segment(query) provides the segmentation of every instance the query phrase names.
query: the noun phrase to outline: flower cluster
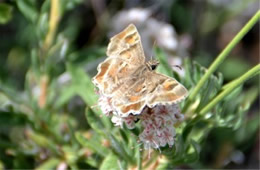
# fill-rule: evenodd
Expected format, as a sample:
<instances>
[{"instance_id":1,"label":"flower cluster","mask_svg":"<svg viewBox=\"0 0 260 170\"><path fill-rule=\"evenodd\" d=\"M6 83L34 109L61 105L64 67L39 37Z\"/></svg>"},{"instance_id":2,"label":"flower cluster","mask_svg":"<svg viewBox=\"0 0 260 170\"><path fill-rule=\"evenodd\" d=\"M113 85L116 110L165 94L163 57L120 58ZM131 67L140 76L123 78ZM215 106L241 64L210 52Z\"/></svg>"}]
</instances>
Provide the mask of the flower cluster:
<instances>
[{"instance_id":1,"label":"flower cluster","mask_svg":"<svg viewBox=\"0 0 260 170\"><path fill-rule=\"evenodd\" d=\"M139 115L134 115L130 114L126 117L118 114L113 107L111 103L111 98L106 97L100 94L100 97L98 103L102 111L106 116L110 116L113 123L117 126L123 127L123 124L125 124L127 128L131 129L135 128L136 122L140 122L143 130L139 137L140 141L144 144L144 149L154 148L157 149L160 147L164 147L167 143L171 147L174 143L175 131L174 124L183 120L184 116L180 112L178 107L176 104L168 105L157 105L152 108L147 107L147 106L143 109Z\"/></svg>"}]
</instances>

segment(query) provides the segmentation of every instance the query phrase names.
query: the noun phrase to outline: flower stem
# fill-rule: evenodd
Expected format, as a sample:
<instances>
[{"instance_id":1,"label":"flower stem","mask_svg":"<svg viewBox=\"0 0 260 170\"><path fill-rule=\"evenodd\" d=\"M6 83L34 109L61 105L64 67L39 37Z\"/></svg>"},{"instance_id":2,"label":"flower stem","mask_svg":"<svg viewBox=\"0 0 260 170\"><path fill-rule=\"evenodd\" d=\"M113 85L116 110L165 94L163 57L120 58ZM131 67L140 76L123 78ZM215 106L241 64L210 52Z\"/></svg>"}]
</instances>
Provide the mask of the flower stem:
<instances>
[{"instance_id":1,"label":"flower stem","mask_svg":"<svg viewBox=\"0 0 260 170\"><path fill-rule=\"evenodd\" d=\"M232 83L227 86L229 87L227 87L208 104L200 111L200 114L204 114L208 112L211 109L219 102L225 97L228 95L235 89L241 85L246 81L252 77L260 73L260 64L258 64L243 75L234 81L232 81Z\"/></svg>"},{"instance_id":2,"label":"flower stem","mask_svg":"<svg viewBox=\"0 0 260 170\"><path fill-rule=\"evenodd\" d=\"M201 89L208 79L218 67L224 60L230 52L239 42L247 33L258 21L260 16L260 11L257 11L256 13L248 22L240 31L232 40L226 47L217 57L213 63L212 63L207 71L199 81L195 88L194 89L191 93L183 109L183 112L185 112L192 101L194 101L195 98Z\"/></svg>"},{"instance_id":3,"label":"flower stem","mask_svg":"<svg viewBox=\"0 0 260 170\"><path fill-rule=\"evenodd\" d=\"M51 45L53 42L53 40L55 35L59 20L60 20L59 0L52 0L51 3L50 17L49 24L49 29L43 46L44 50L48 50L48 49Z\"/></svg>"}]
</instances>

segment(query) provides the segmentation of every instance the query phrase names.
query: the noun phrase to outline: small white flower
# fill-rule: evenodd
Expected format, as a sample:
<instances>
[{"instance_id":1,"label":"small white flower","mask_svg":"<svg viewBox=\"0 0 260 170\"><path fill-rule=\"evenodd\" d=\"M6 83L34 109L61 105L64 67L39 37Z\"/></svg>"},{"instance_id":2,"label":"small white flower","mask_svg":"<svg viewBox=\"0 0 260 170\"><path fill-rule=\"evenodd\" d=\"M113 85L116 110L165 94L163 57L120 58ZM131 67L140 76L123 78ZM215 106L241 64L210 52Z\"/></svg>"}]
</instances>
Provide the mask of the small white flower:
<instances>
[{"instance_id":1,"label":"small white flower","mask_svg":"<svg viewBox=\"0 0 260 170\"><path fill-rule=\"evenodd\" d=\"M111 119L111 120L114 124L116 126L120 126L122 129L124 120L122 117L115 115L113 115Z\"/></svg>"},{"instance_id":2,"label":"small white flower","mask_svg":"<svg viewBox=\"0 0 260 170\"><path fill-rule=\"evenodd\" d=\"M129 117L124 118L124 121L128 129L134 129L135 127L135 121L137 120L137 116L131 115L127 116Z\"/></svg>"},{"instance_id":3,"label":"small white flower","mask_svg":"<svg viewBox=\"0 0 260 170\"><path fill-rule=\"evenodd\" d=\"M110 113L113 112L114 109L113 108L111 102L111 98L106 97L101 94L98 101L98 105L99 105L102 111L102 113L103 113L108 116L108 115L112 114Z\"/></svg>"},{"instance_id":4,"label":"small white flower","mask_svg":"<svg viewBox=\"0 0 260 170\"><path fill-rule=\"evenodd\" d=\"M177 122L183 120L183 115L179 113L179 109L177 105L173 104L174 105L158 105L153 108L150 108L146 107L139 117L141 122L142 127L144 128L143 132L139 135L140 141L143 142L145 150L146 149L153 148L157 149L157 148L166 146L167 143L170 147L174 145L175 130L173 125Z\"/></svg>"},{"instance_id":5,"label":"small white flower","mask_svg":"<svg viewBox=\"0 0 260 170\"><path fill-rule=\"evenodd\" d=\"M139 136L140 141L142 141L144 145L144 149L157 148L159 148L158 139L155 132L151 131L146 131L144 130Z\"/></svg>"},{"instance_id":6,"label":"small white flower","mask_svg":"<svg viewBox=\"0 0 260 170\"><path fill-rule=\"evenodd\" d=\"M175 130L173 127L173 126L169 127L166 127L161 130L160 135L160 144L161 146L165 146L167 143L170 147L173 146L174 142Z\"/></svg>"}]
</instances>

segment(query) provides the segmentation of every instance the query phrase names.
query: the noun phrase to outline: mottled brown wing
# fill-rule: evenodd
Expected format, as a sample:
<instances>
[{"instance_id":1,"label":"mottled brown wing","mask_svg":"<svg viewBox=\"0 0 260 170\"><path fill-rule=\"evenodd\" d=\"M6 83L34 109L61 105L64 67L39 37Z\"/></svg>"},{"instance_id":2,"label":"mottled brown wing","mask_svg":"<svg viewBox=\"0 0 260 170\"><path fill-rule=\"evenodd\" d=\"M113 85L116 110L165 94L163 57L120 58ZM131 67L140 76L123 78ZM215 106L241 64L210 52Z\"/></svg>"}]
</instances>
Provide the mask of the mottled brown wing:
<instances>
[{"instance_id":1,"label":"mottled brown wing","mask_svg":"<svg viewBox=\"0 0 260 170\"><path fill-rule=\"evenodd\" d=\"M149 86L147 98L147 106L152 107L153 107L158 104L162 104L163 105L168 104L172 104L177 103L183 100L187 97L188 93L187 89L175 79L155 72L150 72L147 77L149 77L147 81L151 81L153 85Z\"/></svg>"},{"instance_id":2,"label":"mottled brown wing","mask_svg":"<svg viewBox=\"0 0 260 170\"><path fill-rule=\"evenodd\" d=\"M108 58L102 63L98 66L98 71L97 75L93 78L93 82L99 89L102 93L103 94L109 97L110 97L114 96L114 92L118 90L118 89L125 81L125 79L128 79L130 74L137 68L133 65L131 65L127 62L119 59L113 58Z\"/></svg>"},{"instance_id":3,"label":"mottled brown wing","mask_svg":"<svg viewBox=\"0 0 260 170\"><path fill-rule=\"evenodd\" d=\"M139 34L136 28L133 24L131 24L121 32L110 39L110 42L107 49L107 53L106 53L108 57L113 57L120 58L129 62L129 64L140 65L145 64L145 57L141 42L141 39Z\"/></svg>"},{"instance_id":4,"label":"mottled brown wing","mask_svg":"<svg viewBox=\"0 0 260 170\"><path fill-rule=\"evenodd\" d=\"M108 58L102 63L98 67L98 71L97 75L93 78L93 82L101 91L104 95L112 97L114 92L118 89L125 80L125 79L129 79L129 75L130 75L138 69L138 67L145 64L145 58L141 43L140 36L135 26L132 24L120 33L111 38L107 51Z\"/></svg>"},{"instance_id":5,"label":"mottled brown wing","mask_svg":"<svg viewBox=\"0 0 260 170\"><path fill-rule=\"evenodd\" d=\"M146 97L148 93L147 87L148 83L146 80L147 80L146 74L149 70L148 69L145 65L138 67L137 71L131 74L131 75L128 80L127 78L124 82L116 92L112 99L112 104L116 110L120 115L124 115L126 116L131 113L134 114L140 114L143 108L145 107L146 103Z\"/></svg>"},{"instance_id":6,"label":"mottled brown wing","mask_svg":"<svg viewBox=\"0 0 260 170\"><path fill-rule=\"evenodd\" d=\"M131 86L127 88L123 86L120 87L123 88L117 92L121 92L123 94L118 94L113 97L112 103L117 110L118 113L126 116L131 113L134 114L140 114L145 106L153 107L158 104L163 104L161 105L177 103L186 98L188 92L185 87L178 82L174 79L155 72L147 69L143 69L143 73L133 77L138 80Z\"/></svg>"}]
</instances>

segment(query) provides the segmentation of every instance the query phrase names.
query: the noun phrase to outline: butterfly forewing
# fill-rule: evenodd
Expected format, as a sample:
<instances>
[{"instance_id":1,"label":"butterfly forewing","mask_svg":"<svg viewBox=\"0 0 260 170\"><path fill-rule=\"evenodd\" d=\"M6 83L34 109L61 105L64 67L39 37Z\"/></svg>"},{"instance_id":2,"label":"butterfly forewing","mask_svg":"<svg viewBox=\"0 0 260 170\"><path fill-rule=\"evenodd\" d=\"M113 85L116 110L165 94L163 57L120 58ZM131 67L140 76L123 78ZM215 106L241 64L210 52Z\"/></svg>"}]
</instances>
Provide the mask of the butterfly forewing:
<instances>
[{"instance_id":1,"label":"butterfly forewing","mask_svg":"<svg viewBox=\"0 0 260 170\"><path fill-rule=\"evenodd\" d=\"M111 38L110 42L107 49L107 56L109 57L113 57L120 58L130 63L131 64L137 65L139 64L140 65L145 63L145 57L141 42L141 39L139 34L137 31L136 27L132 24L130 24L127 28L120 33Z\"/></svg>"},{"instance_id":2,"label":"butterfly forewing","mask_svg":"<svg viewBox=\"0 0 260 170\"><path fill-rule=\"evenodd\" d=\"M130 24L125 30L111 38L107 51L108 58L102 63L98 67L98 73L93 79L94 84L100 89L102 93L108 96L113 96L113 94L125 81L125 79L129 79L129 76L137 70L139 66L145 64L145 58L144 54L140 40L140 36L135 26Z\"/></svg>"}]
</instances>

